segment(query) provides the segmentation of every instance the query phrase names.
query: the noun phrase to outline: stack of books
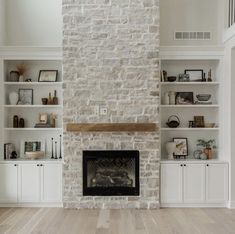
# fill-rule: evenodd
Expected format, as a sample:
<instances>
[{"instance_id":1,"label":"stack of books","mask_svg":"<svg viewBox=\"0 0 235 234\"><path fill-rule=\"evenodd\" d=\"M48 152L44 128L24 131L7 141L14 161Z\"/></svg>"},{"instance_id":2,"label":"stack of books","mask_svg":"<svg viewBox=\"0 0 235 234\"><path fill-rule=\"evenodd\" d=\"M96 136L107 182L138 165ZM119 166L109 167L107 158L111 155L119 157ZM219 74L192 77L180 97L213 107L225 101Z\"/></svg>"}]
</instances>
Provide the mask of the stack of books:
<instances>
[{"instance_id":1,"label":"stack of books","mask_svg":"<svg viewBox=\"0 0 235 234\"><path fill-rule=\"evenodd\" d=\"M15 150L14 145L11 143L5 143L4 146L4 160L10 159L13 151Z\"/></svg>"},{"instance_id":2,"label":"stack of books","mask_svg":"<svg viewBox=\"0 0 235 234\"><path fill-rule=\"evenodd\" d=\"M34 127L35 128L51 128L51 125L47 123L46 124L42 123L36 123Z\"/></svg>"}]
</instances>

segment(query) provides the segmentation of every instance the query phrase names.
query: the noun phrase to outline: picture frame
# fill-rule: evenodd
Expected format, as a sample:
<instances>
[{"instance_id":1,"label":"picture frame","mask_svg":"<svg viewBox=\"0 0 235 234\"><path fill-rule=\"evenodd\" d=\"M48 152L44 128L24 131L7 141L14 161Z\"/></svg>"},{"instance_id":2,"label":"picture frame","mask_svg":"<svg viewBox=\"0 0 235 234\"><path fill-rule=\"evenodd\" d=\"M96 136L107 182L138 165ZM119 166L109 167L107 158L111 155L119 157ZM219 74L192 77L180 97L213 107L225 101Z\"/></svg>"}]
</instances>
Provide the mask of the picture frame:
<instances>
[{"instance_id":1,"label":"picture frame","mask_svg":"<svg viewBox=\"0 0 235 234\"><path fill-rule=\"evenodd\" d=\"M203 73L204 73L203 69L186 69L185 71L184 69L184 74L188 74L189 76L190 82L202 82L203 80Z\"/></svg>"},{"instance_id":2,"label":"picture frame","mask_svg":"<svg viewBox=\"0 0 235 234\"><path fill-rule=\"evenodd\" d=\"M45 140L39 139L23 139L25 140L21 140L20 154L21 158L23 155L23 157L27 156L24 154L27 152L32 152L43 151L45 154Z\"/></svg>"},{"instance_id":3,"label":"picture frame","mask_svg":"<svg viewBox=\"0 0 235 234\"><path fill-rule=\"evenodd\" d=\"M174 153L174 156L177 158L184 157L188 156L188 139L186 138L173 138L173 142L177 143L176 144L176 149Z\"/></svg>"},{"instance_id":4,"label":"picture frame","mask_svg":"<svg viewBox=\"0 0 235 234\"><path fill-rule=\"evenodd\" d=\"M204 128L205 126L204 116L194 116L194 127L197 128Z\"/></svg>"},{"instance_id":5,"label":"picture frame","mask_svg":"<svg viewBox=\"0 0 235 234\"><path fill-rule=\"evenodd\" d=\"M20 105L33 105L33 89L19 89L18 91L19 95L19 99L17 104Z\"/></svg>"},{"instance_id":6,"label":"picture frame","mask_svg":"<svg viewBox=\"0 0 235 234\"><path fill-rule=\"evenodd\" d=\"M39 122L42 124L47 124L48 122L48 114L46 113L40 113L39 116Z\"/></svg>"},{"instance_id":7,"label":"picture frame","mask_svg":"<svg viewBox=\"0 0 235 234\"><path fill-rule=\"evenodd\" d=\"M57 82L58 72L58 70L40 70L39 73L38 82Z\"/></svg>"},{"instance_id":8,"label":"picture frame","mask_svg":"<svg viewBox=\"0 0 235 234\"><path fill-rule=\"evenodd\" d=\"M176 105L193 105L194 103L194 97L193 92L176 92L175 101Z\"/></svg>"}]
</instances>

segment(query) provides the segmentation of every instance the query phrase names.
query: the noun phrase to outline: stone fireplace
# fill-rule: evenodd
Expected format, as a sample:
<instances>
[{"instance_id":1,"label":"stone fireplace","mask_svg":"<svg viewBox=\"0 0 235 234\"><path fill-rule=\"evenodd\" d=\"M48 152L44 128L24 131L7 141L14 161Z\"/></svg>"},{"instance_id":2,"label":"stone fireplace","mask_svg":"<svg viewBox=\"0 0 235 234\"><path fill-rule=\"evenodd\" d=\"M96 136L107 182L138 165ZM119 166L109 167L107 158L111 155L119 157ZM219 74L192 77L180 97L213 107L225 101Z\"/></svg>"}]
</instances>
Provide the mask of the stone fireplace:
<instances>
[{"instance_id":1,"label":"stone fireplace","mask_svg":"<svg viewBox=\"0 0 235 234\"><path fill-rule=\"evenodd\" d=\"M65 127L70 123L159 123L158 111L159 103L159 0L63 0L63 68L64 90L64 111L63 122ZM111 132L69 132L64 129L64 159L65 163L63 172L64 178L64 207L73 208L159 208L159 134L157 130L152 132L137 132L133 131ZM86 194L83 186L84 170L83 172L84 155L85 151L138 151L139 157L139 194L132 195L128 194L99 194L96 190L96 195ZM133 172L126 175L126 169L131 169L130 165L116 175L108 166L104 174L104 168L99 168L102 177L110 178L110 184L115 181L119 188L123 185L130 185L134 183ZM95 184L100 174L92 173L86 182L87 187L98 187L103 183ZM107 109L106 115L100 110ZM117 183L117 176L121 180ZM91 186L88 182L94 181ZM106 166L110 164L104 162ZM95 171L99 171L96 166Z\"/></svg>"}]
</instances>

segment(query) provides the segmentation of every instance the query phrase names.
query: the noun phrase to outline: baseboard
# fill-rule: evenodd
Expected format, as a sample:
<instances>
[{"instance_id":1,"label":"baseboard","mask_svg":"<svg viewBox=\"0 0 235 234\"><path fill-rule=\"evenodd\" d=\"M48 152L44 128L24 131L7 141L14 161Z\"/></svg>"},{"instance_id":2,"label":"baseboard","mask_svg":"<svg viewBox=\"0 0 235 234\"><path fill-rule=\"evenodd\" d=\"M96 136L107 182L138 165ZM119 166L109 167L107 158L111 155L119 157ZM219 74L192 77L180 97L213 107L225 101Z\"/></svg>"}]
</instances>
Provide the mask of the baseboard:
<instances>
[{"instance_id":1,"label":"baseboard","mask_svg":"<svg viewBox=\"0 0 235 234\"><path fill-rule=\"evenodd\" d=\"M228 204L228 208L233 209L235 209L235 201L229 201Z\"/></svg>"},{"instance_id":2,"label":"baseboard","mask_svg":"<svg viewBox=\"0 0 235 234\"><path fill-rule=\"evenodd\" d=\"M190 204L174 203L162 203L160 207L163 208L224 208L228 207L228 204L226 203L220 203L216 204L212 203L196 204L192 204L188 203Z\"/></svg>"},{"instance_id":3,"label":"baseboard","mask_svg":"<svg viewBox=\"0 0 235 234\"><path fill-rule=\"evenodd\" d=\"M46 207L55 207L59 208L63 207L63 203L0 203L0 207L43 207L41 208Z\"/></svg>"}]
</instances>

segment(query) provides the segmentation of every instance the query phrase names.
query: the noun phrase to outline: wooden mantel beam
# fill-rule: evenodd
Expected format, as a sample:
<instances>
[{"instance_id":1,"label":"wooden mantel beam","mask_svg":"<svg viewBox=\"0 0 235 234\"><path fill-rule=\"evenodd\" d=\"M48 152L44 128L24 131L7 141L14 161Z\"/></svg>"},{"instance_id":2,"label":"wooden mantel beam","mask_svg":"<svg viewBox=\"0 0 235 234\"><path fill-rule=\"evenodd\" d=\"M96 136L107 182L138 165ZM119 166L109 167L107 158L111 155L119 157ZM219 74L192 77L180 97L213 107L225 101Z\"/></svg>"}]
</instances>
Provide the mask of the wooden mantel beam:
<instances>
[{"instance_id":1,"label":"wooden mantel beam","mask_svg":"<svg viewBox=\"0 0 235 234\"><path fill-rule=\"evenodd\" d=\"M155 123L84 123L78 124L74 123L70 123L68 124L67 125L67 131L70 132L152 132L157 131L157 127Z\"/></svg>"}]
</instances>

